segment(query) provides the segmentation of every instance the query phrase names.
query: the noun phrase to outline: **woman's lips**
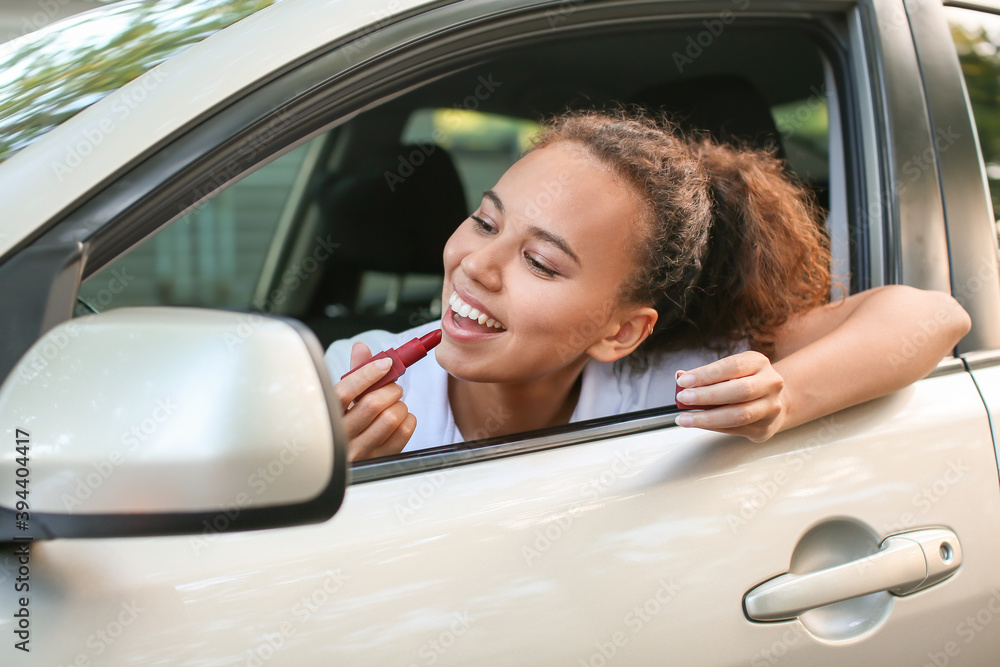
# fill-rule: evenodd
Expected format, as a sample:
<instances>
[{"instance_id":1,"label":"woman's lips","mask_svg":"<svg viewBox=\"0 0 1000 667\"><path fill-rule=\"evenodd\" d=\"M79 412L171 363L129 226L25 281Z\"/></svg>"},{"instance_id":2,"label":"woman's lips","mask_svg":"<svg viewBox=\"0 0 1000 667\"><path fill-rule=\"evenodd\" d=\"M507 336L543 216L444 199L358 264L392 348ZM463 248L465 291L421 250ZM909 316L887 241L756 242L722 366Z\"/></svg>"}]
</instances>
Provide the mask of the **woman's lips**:
<instances>
[{"instance_id":1,"label":"woman's lips","mask_svg":"<svg viewBox=\"0 0 1000 667\"><path fill-rule=\"evenodd\" d=\"M458 341L466 341L470 342L495 338L506 333L506 329L488 313L480 311L473 313L473 307L458 297L457 293L453 292L449 307L445 312L442 319L442 327L445 334ZM471 318L471 314L477 314L476 320ZM485 320L481 324L479 320L485 316ZM463 311L467 312L465 316L461 315ZM488 324L491 320L493 324Z\"/></svg>"},{"instance_id":2,"label":"woman's lips","mask_svg":"<svg viewBox=\"0 0 1000 667\"><path fill-rule=\"evenodd\" d=\"M489 313L479 309L463 300L456 291L453 291L449 300L450 310L455 318L455 323L462 328L473 328L481 330L485 333L494 333L498 331L506 331L506 327Z\"/></svg>"}]
</instances>

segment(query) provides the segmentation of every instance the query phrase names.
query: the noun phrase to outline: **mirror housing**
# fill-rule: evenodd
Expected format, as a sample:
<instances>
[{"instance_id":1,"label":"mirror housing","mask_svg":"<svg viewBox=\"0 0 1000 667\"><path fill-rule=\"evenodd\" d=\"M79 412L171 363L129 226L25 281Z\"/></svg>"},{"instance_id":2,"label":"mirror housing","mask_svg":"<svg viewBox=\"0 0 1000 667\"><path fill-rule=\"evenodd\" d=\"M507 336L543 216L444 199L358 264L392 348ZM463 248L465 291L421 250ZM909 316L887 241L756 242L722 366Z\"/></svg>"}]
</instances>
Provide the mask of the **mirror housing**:
<instances>
[{"instance_id":1,"label":"mirror housing","mask_svg":"<svg viewBox=\"0 0 1000 667\"><path fill-rule=\"evenodd\" d=\"M119 309L62 323L35 342L0 388L0 542L67 537L88 538L226 532L314 523L329 519L340 507L348 481L347 440L341 425L341 413L318 341L309 329L297 321L252 314L203 309L154 307Z\"/></svg>"}]
</instances>

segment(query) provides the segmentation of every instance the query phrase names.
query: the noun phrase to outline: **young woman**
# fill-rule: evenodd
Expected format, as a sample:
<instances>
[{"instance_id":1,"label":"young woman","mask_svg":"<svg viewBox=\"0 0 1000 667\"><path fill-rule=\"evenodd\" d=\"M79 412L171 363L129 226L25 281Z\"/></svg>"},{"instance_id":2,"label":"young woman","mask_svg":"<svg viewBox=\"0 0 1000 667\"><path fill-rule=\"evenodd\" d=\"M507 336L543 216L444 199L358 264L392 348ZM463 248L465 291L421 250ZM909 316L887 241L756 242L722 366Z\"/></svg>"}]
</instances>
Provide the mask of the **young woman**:
<instances>
[{"instance_id":1,"label":"young woman","mask_svg":"<svg viewBox=\"0 0 1000 667\"><path fill-rule=\"evenodd\" d=\"M378 361L336 383L335 390L344 410L352 460L521 431L674 403L675 376L681 402L704 410L682 413L677 424L764 440L778 432L901 388L927 374L970 328L969 316L949 295L897 286L869 290L830 304L830 256L817 211L804 189L785 175L782 164L768 155L681 136L670 126L638 113L573 112L547 123L533 149L507 171L450 238L444 250L444 303L450 304L441 320L402 334L372 332L331 345L326 357L334 379L381 351L441 326L444 338L432 355L412 366L400 380L357 398L389 369ZM927 340L915 354L904 355L900 349L916 340Z\"/></svg>"}]
</instances>

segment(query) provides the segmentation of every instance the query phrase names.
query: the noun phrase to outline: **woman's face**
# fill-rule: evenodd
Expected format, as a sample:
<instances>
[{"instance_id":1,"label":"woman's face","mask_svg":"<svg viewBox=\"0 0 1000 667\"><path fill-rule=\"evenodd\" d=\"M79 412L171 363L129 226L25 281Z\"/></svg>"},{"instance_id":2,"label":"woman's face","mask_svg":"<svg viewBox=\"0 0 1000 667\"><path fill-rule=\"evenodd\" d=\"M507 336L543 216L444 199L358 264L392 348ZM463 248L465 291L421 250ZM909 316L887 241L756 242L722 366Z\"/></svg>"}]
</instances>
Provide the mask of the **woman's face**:
<instances>
[{"instance_id":1,"label":"woman's face","mask_svg":"<svg viewBox=\"0 0 1000 667\"><path fill-rule=\"evenodd\" d=\"M582 147L567 141L533 151L513 165L484 197L477 211L462 223L449 240L444 251L444 298L443 339L435 351L439 364L456 377L475 382L521 382L534 380L572 364L588 353L594 356L594 344L617 331L623 310L618 303L619 288L633 270L632 249L636 204L626 189ZM469 318L480 312L482 323Z\"/></svg>"}]
</instances>

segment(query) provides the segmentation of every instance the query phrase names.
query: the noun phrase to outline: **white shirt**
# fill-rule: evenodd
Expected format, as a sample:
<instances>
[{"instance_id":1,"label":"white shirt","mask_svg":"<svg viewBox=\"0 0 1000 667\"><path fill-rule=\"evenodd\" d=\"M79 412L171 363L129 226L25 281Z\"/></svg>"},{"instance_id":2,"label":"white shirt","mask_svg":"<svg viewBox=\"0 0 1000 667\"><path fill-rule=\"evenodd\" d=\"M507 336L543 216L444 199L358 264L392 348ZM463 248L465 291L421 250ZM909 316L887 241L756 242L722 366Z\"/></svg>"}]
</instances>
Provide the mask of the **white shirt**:
<instances>
[{"instance_id":1,"label":"white shirt","mask_svg":"<svg viewBox=\"0 0 1000 667\"><path fill-rule=\"evenodd\" d=\"M571 422L615 415L674 404L676 370L691 370L720 358L717 354L707 350L683 350L652 357L646 370L637 372L624 360L608 364L591 359L584 367L579 399L570 419ZM404 448L404 452L493 436L486 427L465 437L456 426L448 398L448 373L438 364L433 349L427 356L414 364L397 381L403 391L403 401L417 420L416 430ZM366 344L374 354L400 345L440 327L440 321L434 321L397 334L381 330L370 331L331 344L324 356L334 383L350 370L350 352L354 342L360 341ZM496 414L495 421L501 421L504 415ZM491 426L488 418L485 427Z\"/></svg>"}]
</instances>

